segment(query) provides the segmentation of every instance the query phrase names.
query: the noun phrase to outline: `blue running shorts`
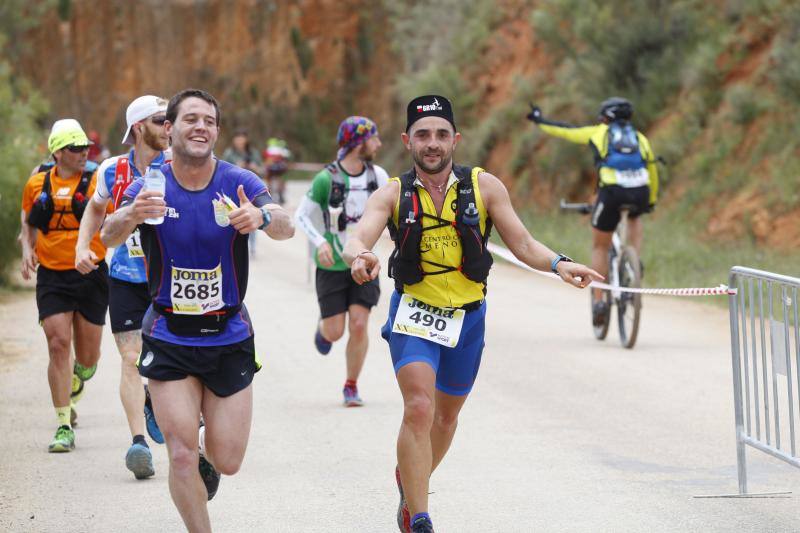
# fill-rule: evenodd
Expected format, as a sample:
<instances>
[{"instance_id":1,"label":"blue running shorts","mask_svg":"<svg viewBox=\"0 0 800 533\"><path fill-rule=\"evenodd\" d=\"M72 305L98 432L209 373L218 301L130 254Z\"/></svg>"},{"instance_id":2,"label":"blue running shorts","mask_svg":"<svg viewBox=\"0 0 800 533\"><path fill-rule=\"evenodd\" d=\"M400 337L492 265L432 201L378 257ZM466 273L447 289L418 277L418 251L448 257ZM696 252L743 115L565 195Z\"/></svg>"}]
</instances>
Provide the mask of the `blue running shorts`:
<instances>
[{"instance_id":1,"label":"blue running shorts","mask_svg":"<svg viewBox=\"0 0 800 533\"><path fill-rule=\"evenodd\" d=\"M381 335L389 344L395 374L404 366L413 362L424 362L430 365L436 374L436 388L444 393L457 396L467 395L471 391L478 372L484 345L486 302L482 303L480 307L466 313L458 343L453 349L418 337L392 332L392 327L401 297L395 290L391 296L388 319L381 330Z\"/></svg>"}]
</instances>

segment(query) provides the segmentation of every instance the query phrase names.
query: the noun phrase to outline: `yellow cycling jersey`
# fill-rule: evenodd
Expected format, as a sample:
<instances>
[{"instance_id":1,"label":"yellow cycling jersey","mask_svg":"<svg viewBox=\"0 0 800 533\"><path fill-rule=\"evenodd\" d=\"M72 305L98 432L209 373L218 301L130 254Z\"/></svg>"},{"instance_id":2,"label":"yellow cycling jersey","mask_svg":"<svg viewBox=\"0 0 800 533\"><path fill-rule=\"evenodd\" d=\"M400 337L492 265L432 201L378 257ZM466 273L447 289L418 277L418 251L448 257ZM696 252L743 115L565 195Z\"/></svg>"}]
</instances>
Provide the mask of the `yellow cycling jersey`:
<instances>
[{"instance_id":1,"label":"yellow cycling jersey","mask_svg":"<svg viewBox=\"0 0 800 533\"><path fill-rule=\"evenodd\" d=\"M460 307L483 299L485 294L485 283L472 281L457 269L446 273L425 275L420 283L403 285L403 292L427 304L439 307ZM427 261L458 269L462 262L462 251L460 238L454 225L432 228L440 223L430 217L422 217L423 232L420 247L421 266L425 273L440 271L441 267L427 263ZM415 181L423 212L451 222L455 220L455 209L457 198L457 177L451 172L447 185L447 190L441 213L437 213L434 203L430 195L419 180ZM485 170L474 166L471 176L479 217L480 234L485 235L488 214L484 205L478 185L478 175ZM398 188L398 198L393 211L393 222L397 227L400 196ZM396 177L390 180L400 182L400 178Z\"/></svg>"},{"instance_id":2,"label":"yellow cycling jersey","mask_svg":"<svg viewBox=\"0 0 800 533\"><path fill-rule=\"evenodd\" d=\"M545 133L578 144L588 144L592 149L598 162L603 161L608 154L608 125L601 123L596 125L580 127L541 122L539 126ZM657 198L659 183L656 161L648 139L641 132L637 132L640 153L645 161L648 174L648 184L650 188L650 203L655 205ZM599 170L599 180L600 186L613 185L618 184L618 174L616 170L601 164Z\"/></svg>"}]
</instances>

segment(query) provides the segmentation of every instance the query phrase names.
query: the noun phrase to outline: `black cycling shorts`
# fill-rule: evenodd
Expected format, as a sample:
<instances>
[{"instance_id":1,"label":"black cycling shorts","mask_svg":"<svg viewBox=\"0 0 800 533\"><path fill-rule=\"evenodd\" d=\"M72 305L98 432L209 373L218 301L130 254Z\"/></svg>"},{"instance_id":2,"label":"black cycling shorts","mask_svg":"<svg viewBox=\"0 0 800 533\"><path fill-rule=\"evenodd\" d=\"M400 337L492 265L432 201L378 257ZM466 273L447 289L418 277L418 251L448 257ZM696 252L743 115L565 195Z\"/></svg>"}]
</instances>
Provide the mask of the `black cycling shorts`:
<instances>
[{"instance_id":1,"label":"black cycling shorts","mask_svg":"<svg viewBox=\"0 0 800 533\"><path fill-rule=\"evenodd\" d=\"M109 312L111 329L112 333L140 330L142 325L142 319L150 304L150 298L147 283L134 283L116 279L109 275Z\"/></svg>"},{"instance_id":2,"label":"black cycling shorts","mask_svg":"<svg viewBox=\"0 0 800 533\"><path fill-rule=\"evenodd\" d=\"M98 264L98 268L85 275L73 269L64 271L52 270L40 265L37 271L36 298L40 323L46 318L55 314L78 311L89 323L101 326L105 324L105 317L108 306L108 269L107 264L103 261Z\"/></svg>"},{"instance_id":3,"label":"black cycling shorts","mask_svg":"<svg viewBox=\"0 0 800 533\"><path fill-rule=\"evenodd\" d=\"M254 336L240 342L221 346L199 346L179 345L156 339L147 335L142 335L142 351L137 363L140 375L152 379L162 381L174 381L184 379L190 375L197 378L218 397L225 397L235 394L250 385L255 373L262 367L255 354Z\"/></svg>"},{"instance_id":4,"label":"black cycling shorts","mask_svg":"<svg viewBox=\"0 0 800 533\"><path fill-rule=\"evenodd\" d=\"M601 231L610 232L615 230L620 220L620 205L630 205L629 218L636 218L649 210L650 192L649 186L645 186L630 188L625 188L618 185L608 185L599 188L597 199L593 208L591 218L591 226Z\"/></svg>"},{"instance_id":5,"label":"black cycling shorts","mask_svg":"<svg viewBox=\"0 0 800 533\"><path fill-rule=\"evenodd\" d=\"M378 303L380 295L380 288L378 279L359 285L352 278L350 270L338 271L332 271L316 268L316 290L322 319L346 312L350 305L358 304L370 309Z\"/></svg>"}]
</instances>

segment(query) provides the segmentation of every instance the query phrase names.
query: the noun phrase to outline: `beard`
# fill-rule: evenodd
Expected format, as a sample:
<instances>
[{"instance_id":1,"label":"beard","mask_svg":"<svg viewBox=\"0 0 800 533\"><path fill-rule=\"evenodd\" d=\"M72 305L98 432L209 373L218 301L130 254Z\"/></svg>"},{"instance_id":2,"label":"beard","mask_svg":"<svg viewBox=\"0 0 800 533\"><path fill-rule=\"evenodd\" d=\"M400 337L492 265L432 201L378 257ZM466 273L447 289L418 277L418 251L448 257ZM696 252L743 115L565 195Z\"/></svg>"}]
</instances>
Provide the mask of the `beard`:
<instances>
[{"instance_id":1,"label":"beard","mask_svg":"<svg viewBox=\"0 0 800 533\"><path fill-rule=\"evenodd\" d=\"M418 151L416 150L412 150L412 157L417 166L427 174L437 174L444 170L452 164L452 150L445 152L446 151L438 152L430 152L423 150ZM433 166L427 164L424 159L425 155L435 155L433 154L441 156L439 163Z\"/></svg>"},{"instance_id":2,"label":"beard","mask_svg":"<svg viewBox=\"0 0 800 533\"><path fill-rule=\"evenodd\" d=\"M162 151L166 149L168 145L167 139L163 139L149 129L146 125L143 129L143 134L142 139L145 144L152 149L158 151Z\"/></svg>"},{"instance_id":3,"label":"beard","mask_svg":"<svg viewBox=\"0 0 800 533\"><path fill-rule=\"evenodd\" d=\"M360 160L367 162L372 162L375 155L375 151L370 151L366 144L362 144L358 147L358 151L357 155Z\"/></svg>"}]
</instances>

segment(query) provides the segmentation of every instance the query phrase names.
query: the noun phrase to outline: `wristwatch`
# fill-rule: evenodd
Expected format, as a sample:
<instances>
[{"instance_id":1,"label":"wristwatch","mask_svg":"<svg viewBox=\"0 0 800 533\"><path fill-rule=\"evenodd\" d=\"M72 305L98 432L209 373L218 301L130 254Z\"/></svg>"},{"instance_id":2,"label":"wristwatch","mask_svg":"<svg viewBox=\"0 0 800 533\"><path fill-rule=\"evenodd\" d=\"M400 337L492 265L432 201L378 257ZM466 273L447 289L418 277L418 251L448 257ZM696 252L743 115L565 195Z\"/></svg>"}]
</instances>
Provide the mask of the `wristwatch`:
<instances>
[{"instance_id":1,"label":"wristwatch","mask_svg":"<svg viewBox=\"0 0 800 533\"><path fill-rule=\"evenodd\" d=\"M258 209L261 211L263 218L263 223L258 227L259 231L264 229L270 224L271 220L271 214L269 210L264 206L263 206Z\"/></svg>"},{"instance_id":2,"label":"wristwatch","mask_svg":"<svg viewBox=\"0 0 800 533\"><path fill-rule=\"evenodd\" d=\"M562 261L567 262L574 262L572 259L567 256L563 254L558 254L555 259L551 262L551 269L553 273L558 274L557 267L558 263Z\"/></svg>"}]
</instances>

